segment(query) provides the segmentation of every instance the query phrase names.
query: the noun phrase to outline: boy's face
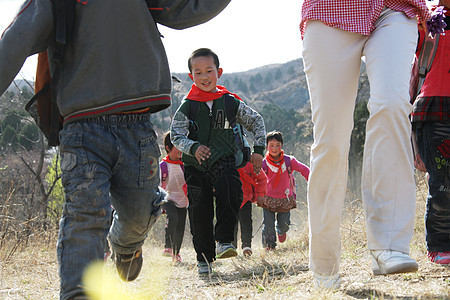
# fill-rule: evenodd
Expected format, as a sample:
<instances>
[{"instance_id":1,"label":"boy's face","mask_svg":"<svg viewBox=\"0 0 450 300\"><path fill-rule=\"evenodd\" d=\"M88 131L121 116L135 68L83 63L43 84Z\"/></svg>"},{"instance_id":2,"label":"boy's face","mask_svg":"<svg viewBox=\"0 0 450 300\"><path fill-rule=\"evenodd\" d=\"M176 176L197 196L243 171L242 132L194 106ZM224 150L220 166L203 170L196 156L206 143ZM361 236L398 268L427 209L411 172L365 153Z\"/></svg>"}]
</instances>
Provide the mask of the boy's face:
<instances>
[{"instance_id":1,"label":"boy's face","mask_svg":"<svg viewBox=\"0 0 450 300\"><path fill-rule=\"evenodd\" d=\"M282 143L274 139L270 140L269 140L267 144L267 149L269 153L273 158L277 158L280 156L282 148Z\"/></svg>"},{"instance_id":2,"label":"boy's face","mask_svg":"<svg viewBox=\"0 0 450 300\"><path fill-rule=\"evenodd\" d=\"M189 76L196 86L201 90L205 92L216 92L217 81L221 76L223 71L221 68L217 69L212 56L201 56L199 57L195 57L191 59L191 65L192 73L189 74Z\"/></svg>"},{"instance_id":3,"label":"boy's face","mask_svg":"<svg viewBox=\"0 0 450 300\"><path fill-rule=\"evenodd\" d=\"M182 154L182 152L175 147L172 147L172 148L168 153L170 160L174 161L181 160ZM166 150L168 150L168 148L166 145Z\"/></svg>"}]
</instances>

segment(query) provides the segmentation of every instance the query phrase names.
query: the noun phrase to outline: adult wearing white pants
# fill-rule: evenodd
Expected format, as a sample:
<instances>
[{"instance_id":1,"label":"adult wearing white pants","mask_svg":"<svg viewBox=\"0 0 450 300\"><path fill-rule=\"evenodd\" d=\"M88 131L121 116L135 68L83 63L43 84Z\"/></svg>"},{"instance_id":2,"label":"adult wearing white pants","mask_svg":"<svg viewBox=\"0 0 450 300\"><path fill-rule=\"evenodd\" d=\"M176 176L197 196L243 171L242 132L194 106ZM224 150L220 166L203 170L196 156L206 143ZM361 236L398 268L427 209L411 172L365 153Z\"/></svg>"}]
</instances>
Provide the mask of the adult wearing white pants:
<instances>
[{"instance_id":1,"label":"adult wearing white pants","mask_svg":"<svg viewBox=\"0 0 450 300\"><path fill-rule=\"evenodd\" d=\"M305 0L302 9L301 27L303 40L303 59L309 87L314 127L314 141L311 151L311 171L308 188L309 223L310 231L310 266L317 287L336 289L340 286L339 268L341 247L340 234L341 215L347 186L348 158L353 121L353 115L358 86L361 57L365 57L367 72L370 84L369 117L366 127L366 138L363 161L362 190L366 219L368 246L373 260L373 271L375 275L418 271L418 265L409 255L409 245L413 232L415 209L415 186L413 168L413 158L410 140L411 126L408 117L411 112L408 89L411 64L417 44L417 15L420 22L428 18L428 10L424 0L395 1L371 0Z\"/></svg>"}]
</instances>

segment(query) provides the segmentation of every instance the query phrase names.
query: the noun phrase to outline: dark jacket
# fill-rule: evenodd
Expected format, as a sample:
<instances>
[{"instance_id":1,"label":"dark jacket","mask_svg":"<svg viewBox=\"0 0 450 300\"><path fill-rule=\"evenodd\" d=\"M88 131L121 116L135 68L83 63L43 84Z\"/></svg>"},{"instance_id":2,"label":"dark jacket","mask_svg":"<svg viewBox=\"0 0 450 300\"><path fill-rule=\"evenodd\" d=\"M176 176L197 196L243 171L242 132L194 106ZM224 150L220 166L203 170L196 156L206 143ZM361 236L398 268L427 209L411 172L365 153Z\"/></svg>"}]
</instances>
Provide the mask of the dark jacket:
<instances>
[{"instance_id":1,"label":"dark jacket","mask_svg":"<svg viewBox=\"0 0 450 300\"><path fill-rule=\"evenodd\" d=\"M205 102L201 102L195 119L196 127L196 131L189 132L189 101L194 101L186 99L182 102L173 119L171 127L171 139L175 147L182 151L183 155L182 159L185 166L194 166L201 171L207 170L218 160L222 157L234 155L235 143L235 138L232 130L225 116L224 105L224 96L213 101L211 110ZM263 155L265 147L265 129L264 122L260 114L253 110L242 101L234 98L235 102L236 118L236 122L254 134L254 152ZM211 156L200 165L194 155L196 150L200 145L204 145L210 148Z\"/></svg>"}]
</instances>

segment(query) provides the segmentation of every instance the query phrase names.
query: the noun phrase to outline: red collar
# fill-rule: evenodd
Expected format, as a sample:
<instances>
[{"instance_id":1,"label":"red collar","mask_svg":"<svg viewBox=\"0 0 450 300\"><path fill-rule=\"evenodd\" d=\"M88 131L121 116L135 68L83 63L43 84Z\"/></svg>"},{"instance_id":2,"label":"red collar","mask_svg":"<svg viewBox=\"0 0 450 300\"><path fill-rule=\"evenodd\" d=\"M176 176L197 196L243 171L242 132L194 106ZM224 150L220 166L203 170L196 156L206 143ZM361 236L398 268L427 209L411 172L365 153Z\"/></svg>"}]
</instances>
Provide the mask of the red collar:
<instances>
[{"instance_id":1,"label":"red collar","mask_svg":"<svg viewBox=\"0 0 450 300\"><path fill-rule=\"evenodd\" d=\"M168 163L177 164L183 165L183 162L180 160L175 161L171 160L170 159L168 154L166 157L162 159L164 161Z\"/></svg>"},{"instance_id":2,"label":"red collar","mask_svg":"<svg viewBox=\"0 0 450 300\"><path fill-rule=\"evenodd\" d=\"M187 96L187 99L201 102L205 102L215 100L220 98L225 94L230 94L234 96L236 98L242 101L240 97L235 94L230 92L223 86L217 85L217 91L215 92L207 92L203 91L194 84L193 84Z\"/></svg>"}]
</instances>

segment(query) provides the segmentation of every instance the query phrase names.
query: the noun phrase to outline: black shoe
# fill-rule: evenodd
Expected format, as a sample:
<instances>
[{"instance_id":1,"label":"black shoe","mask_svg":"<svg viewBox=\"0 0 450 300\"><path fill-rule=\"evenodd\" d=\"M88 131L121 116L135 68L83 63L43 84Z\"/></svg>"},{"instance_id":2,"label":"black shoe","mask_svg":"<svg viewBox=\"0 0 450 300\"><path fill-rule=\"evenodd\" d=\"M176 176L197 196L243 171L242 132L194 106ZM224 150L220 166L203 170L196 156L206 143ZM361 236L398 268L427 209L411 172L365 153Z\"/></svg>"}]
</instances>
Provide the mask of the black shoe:
<instances>
[{"instance_id":1,"label":"black shoe","mask_svg":"<svg viewBox=\"0 0 450 300\"><path fill-rule=\"evenodd\" d=\"M135 280L138 276L142 268L143 261L142 254L142 247L132 254L124 254L114 253L114 259L116 266L117 271L120 278L125 281L131 281Z\"/></svg>"},{"instance_id":2,"label":"black shoe","mask_svg":"<svg viewBox=\"0 0 450 300\"><path fill-rule=\"evenodd\" d=\"M78 294L73 297L69 298L69 300L89 300L89 298L83 293L79 294Z\"/></svg>"}]
</instances>

